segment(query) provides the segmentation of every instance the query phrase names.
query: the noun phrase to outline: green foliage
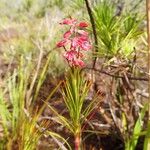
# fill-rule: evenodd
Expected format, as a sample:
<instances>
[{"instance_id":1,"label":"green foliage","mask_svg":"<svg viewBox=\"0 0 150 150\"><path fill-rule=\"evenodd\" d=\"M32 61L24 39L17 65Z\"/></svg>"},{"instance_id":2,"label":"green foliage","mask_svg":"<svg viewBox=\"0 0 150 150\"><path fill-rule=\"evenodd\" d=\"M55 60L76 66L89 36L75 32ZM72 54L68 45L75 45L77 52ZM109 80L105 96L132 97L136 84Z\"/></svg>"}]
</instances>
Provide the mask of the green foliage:
<instances>
[{"instance_id":1,"label":"green foliage","mask_svg":"<svg viewBox=\"0 0 150 150\"><path fill-rule=\"evenodd\" d=\"M140 23L141 25L142 18L138 17L138 15L133 12L130 12L130 14L126 13L127 14L122 13L118 16L116 13L117 11L115 6L109 1L105 0L97 5L94 9L94 13L96 24L97 32L99 43L99 50L98 55L101 56L106 56L110 57L110 58L114 56L119 55L122 57L126 58L130 57L137 43L135 41L139 36L140 34L141 36L142 31L140 28Z\"/></svg>"},{"instance_id":2,"label":"green foliage","mask_svg":"<svg viewBox=\"0 0 150 150\"><path fill-rule=\"evenodd\" d=\"M72 3L73 6L77 9L79 9L84 6L84 0L74 0Z\"/></svg>"},{"instance_id":3,"label":"green foliage","mask_svg":"<svg viewBox=\"0 0 150 150\"><path fill-rule=\"evenodd\" d=\"M139 117L135 124L133 131L132 136L131 138L127 138L127 141L125 141L125 150L135 150L138 140L142 132L143 122L144 117L146 112L148 108L148 106L146 103L145 105L142 109L139 115Z\"/></svg>"},{"instance_id":4,"label":"green foliage","mask_svg":"<svg viewBox=\"0 0 150 150\"><path fill-rule=\"evenodd\" d=\"M34 0L24 0L23 3L23 8L28 12L29 12L33 4Z\"/></svg>"},{"instance_id":5,"label":"green foliage","mask_svg":"<svg viewBox=\"0 0 150 150\"><path fill-rule=\"evenodd\" d=\"M81 140L80 138L84 128L83 129L83 125L86 121L88 115L89 116L91 112L96 106L94 106L94 105L96 98L95 98L88 104L86 104L86 98L90 89L90 87L91 83L85 79L85 78L80 69L76 68L71 68L70 72L69 73L66 77L66 79L64 82L63 88L62 89L62 93L65 105L68 111L69 115L69 117L65 117L59 114L58 113L53 107L49 105L49 107L54 113L58 118L56 121L64 126L73 134L75 138L77 137Z\"/></svg>"},{"instance_id":6,"label":"green foliage","mask_svg":"<svg viewBox=\"0 0 150 150\"><path fill-rule=\"evenodd\" d=\"M49 56L41 72L41 74L38 69L37 69L32 79L31 78L32 71L33 67L31 61L27 60L22 57L21 59L21 63L18 69L14 71L13 75L9 77L8 82L8 87L7 91L5 91L1 90L0 95L0 110L1 122L4 131L3 140L4 144L6 142L5 147L9 150L13 149L11 148L15 146L16 146L21 150L31 150L35 149L40 138L43 135L42 128L46 127L46 124L38 123L39 118L41 114L46 106L46 105L41 106L41 108L35 108L35 101L36 101L39 90L44 80L47 73L47 69L49 64L50 58ZM47 101L49 100L59 85L53 90L52 90L46 100ZM6 93L7 92L9 96L5 99ZM37 79L37 83L35 82ZM35 87L35 92L34 90Z\"/></svg>"},{"instance_id":7,"label":"green foliage","mask_svg":"<svg viewBox=\"0 0 150 150\"><path fill-rule=\"evenodd\" d=\"M148 150L149 149L150 141L150 121L148 121L147 129L146 132L145 137L143 150Z\"/></svg>"},{"instance_id":8,"label":"green foliage","mask_svg":"<svg viewBox=\"0 0 150 150\"><path fill-rule=\"evenodd\" d=\"M60 149L65 150L69 150L67 149L71 150L72 150L72 149L68 142L66 141L68 140L66 140L58 134L50 131L47 131L48 136L49 135L54 139L55 139L60 148ZM63 145L66 144L67 146L67 148ZM59 143L59 141L60 141L60 142ZM62 142L61 143L61 141L62 141Z\"/></svg>"},{"instance_id":9,"label":"green foliage","mask_svg":"<svg viewBox=\"0 0 150 150\"><path fill-rule=\"evenodd\" d=\"M16 56L19 55L17 56L24 55L28 57L33 53L35 53L35 48L33 44L30 39L22 38L21 38L18 40L13 42L13 47L15 47L15 51L14 49L15 53L14 51L15 55Z\"/></svg>"},{"instance_id":10,"label":"green foliage","mask_svg":"<svg viewBox=\"0 0 150 150\"><path fill-rule=\"evenodd\" d=\"M4 104L5 99L4 96L1 96L1 100L0 107L4 109L0 109L1 113L0 114L2 118L2 124L5 131L4 138L8 141L6 145L7 149L12 149L13 146L15 146L15 143L19 143L16 146L20 149L26 149L26 150L30 149L34 149L37 143L37 139L41 138L40 137L40 133L36 127L36 122L33 120L37 117L30 118L31 116L25 113L29 113L29 109L30 108L26 107L26 103L28 103L28 101L26 101L26 96L27 88L29 81L29 71L30 65L27 67L23 67L24 65L23 59L21 59L21 65L18 70L14 71L13 75L8 79L8 90L10 102L12 109L11 111L5 102ZM29 142L32 141L31 143Z\"/></svg>"},{"instance_id":11,"label":"green foliage","mask_svg":"<svg viewBox=\"0 0 150 150\"><path fill-rule=\"evenodd\" d=\"M54 7L55 6L59 7L60 9L63 8L63 0L51 0L53 1L49 0L50 1L44 0L25 0L25 2L23 6L23 10L25 10L29 13L32 14L38 18L40 18L44 17L47 12L49 9L50 8Z\"/></svg>"},{"instance_id":12,"label":"green foliage","mask_svg":"<svg viewBox=\"0 0 150 150\"><path fill-rule=\"evenodd\" d=\"M75 133L79 131L77 130L81 130L81 125L83 124L84 120L90 112L91 105L89 105L84 111L83 108L84 102L90 88L90 84L84 78L82 74L80 74L80 70L76 69L73 69L73 70L66 79L65 84L65 88L63 89L63 93L64 101L68 110L68 111L70 115L71 123L73 126L72 132Z\"/></svg>"}]
</instances>

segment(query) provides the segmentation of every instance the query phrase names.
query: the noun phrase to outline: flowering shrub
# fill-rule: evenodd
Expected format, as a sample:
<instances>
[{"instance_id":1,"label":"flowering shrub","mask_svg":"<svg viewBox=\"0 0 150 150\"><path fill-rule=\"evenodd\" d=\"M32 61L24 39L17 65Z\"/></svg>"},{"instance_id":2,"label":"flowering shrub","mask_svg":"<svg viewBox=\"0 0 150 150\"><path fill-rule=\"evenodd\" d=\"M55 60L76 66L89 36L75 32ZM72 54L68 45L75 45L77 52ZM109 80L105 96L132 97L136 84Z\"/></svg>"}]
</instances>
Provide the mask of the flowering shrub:
<instances>
[{"instance_id":1,"label":"flowering shrub","mask_svg":"<svg viewBox=\"0 0 150 150\"><path fill-rule=\"evenodd\" d=\"M86 22L79 22L75 19L71 18L66 18L59 24L64 25L68 25L70 27L69 30L64 33L63 38L60 42L57 43L57 47L63 47L65 50L64 56L68 62L70 66L82 67L86 66L85 65L82 59L83 59L83 51L87 51L91 49L92 47L92 46L90 42L88 32L85 31L85 28L89 26L88 25Z\"/></svg>"}]
</instances>

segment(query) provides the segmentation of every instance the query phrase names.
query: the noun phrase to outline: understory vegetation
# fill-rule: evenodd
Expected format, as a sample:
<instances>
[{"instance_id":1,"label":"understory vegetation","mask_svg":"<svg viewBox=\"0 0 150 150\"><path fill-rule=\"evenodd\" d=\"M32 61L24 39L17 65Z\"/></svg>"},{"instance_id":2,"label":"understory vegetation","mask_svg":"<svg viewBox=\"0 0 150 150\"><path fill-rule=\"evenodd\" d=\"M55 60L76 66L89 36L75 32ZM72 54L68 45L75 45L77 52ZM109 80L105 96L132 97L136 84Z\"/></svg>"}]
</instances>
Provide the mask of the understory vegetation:
<instances>
[{"instance_id":1,"label":"understory vegetation","mask_svg":"<svg viewBox=\"0 0 150 150\"><path fill-rule=\"evenodd\" d=\"M149 138L150 127L148 109L149 102L148 83L149 76L147 64L148 54L147 50L146 1L142 0L39 0L1 0L0 3L0 150L54 150L58 149L63 150L149 150Z\"/></svg>"}]
</instances>

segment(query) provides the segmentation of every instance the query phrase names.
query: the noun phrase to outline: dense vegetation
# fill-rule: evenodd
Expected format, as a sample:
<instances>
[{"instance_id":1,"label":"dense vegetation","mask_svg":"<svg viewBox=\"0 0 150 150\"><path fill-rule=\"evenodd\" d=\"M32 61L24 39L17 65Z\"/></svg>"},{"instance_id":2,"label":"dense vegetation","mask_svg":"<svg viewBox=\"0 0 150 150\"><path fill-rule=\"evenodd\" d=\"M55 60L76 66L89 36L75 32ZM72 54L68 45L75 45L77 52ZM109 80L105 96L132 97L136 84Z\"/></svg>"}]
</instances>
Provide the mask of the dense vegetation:
<instances>
[{"instance_id":1,"label":"dense vegetation","mask_svg":"<svg viewBox=\"0 0 150 150\"><path fill-rule=\"evenodd\" d=\"M144 0L58 0L1 0L0 3L0 150L33 150L37 149L48 150L46 149L79 150L148 150L150 125L148 122L148 91L147 54L146 13L145 9L146 5Z\"/></svg>"}]
</instances>

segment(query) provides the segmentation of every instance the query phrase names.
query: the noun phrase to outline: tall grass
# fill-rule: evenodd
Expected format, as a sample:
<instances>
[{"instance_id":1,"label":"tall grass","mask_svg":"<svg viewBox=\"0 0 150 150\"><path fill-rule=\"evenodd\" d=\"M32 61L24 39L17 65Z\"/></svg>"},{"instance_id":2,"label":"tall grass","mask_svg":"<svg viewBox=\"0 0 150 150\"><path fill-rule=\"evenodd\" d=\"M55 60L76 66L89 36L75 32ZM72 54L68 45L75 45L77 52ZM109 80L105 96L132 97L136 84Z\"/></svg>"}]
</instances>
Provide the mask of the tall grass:
<instances>
[{"instance_id":1,"label":"tall grass","mask_svg":"<svg viewBox=\"0 0 150 150\"><path fill-rule=\"evenodd\" d=\"M32 71L33 67L31 61L27 60L22 57L21 56L20 65L8 79L8 87L4 92L1 88L0 99L0 108L1 124L3 128L4 132L2 141L5 143L2 147L6 148L6 149L10 150L15 148L21 150L31 150L36 148L41 136L43 136L43 132L42 128L47 128L47 123L42 123L38 122L39 119L41 114L46 106L47 105L44 105L39 108L40 107L35 107L35 103L41 86L46 76L47 72L48 65L49 65L50 58L49 56L46 62L46 63L43 67L42 71L38 70L38 67L34 75ZM49 95L46 100L46 101L50 100L51 97L59 85L56 88L51 91L50 91ZM31 75L33 75L34 76L32 78Z\"/></svg>"},{"instance_id":2,"label":"tall grass","mask_svg":"<svg viewBox=\"0 0 150 150\"><path fill-rule=\"evenodd\" d=\"M139 115L139 117L136 122L134 126L132 135L131 137L127 137L125 141L125 150L135 150L136 148L139 137L143 134L142 130L143 126L143 120L147 110L148 110L148 106L146 103L145 105L142 109Z\"/></svg>"}]
</instances>

